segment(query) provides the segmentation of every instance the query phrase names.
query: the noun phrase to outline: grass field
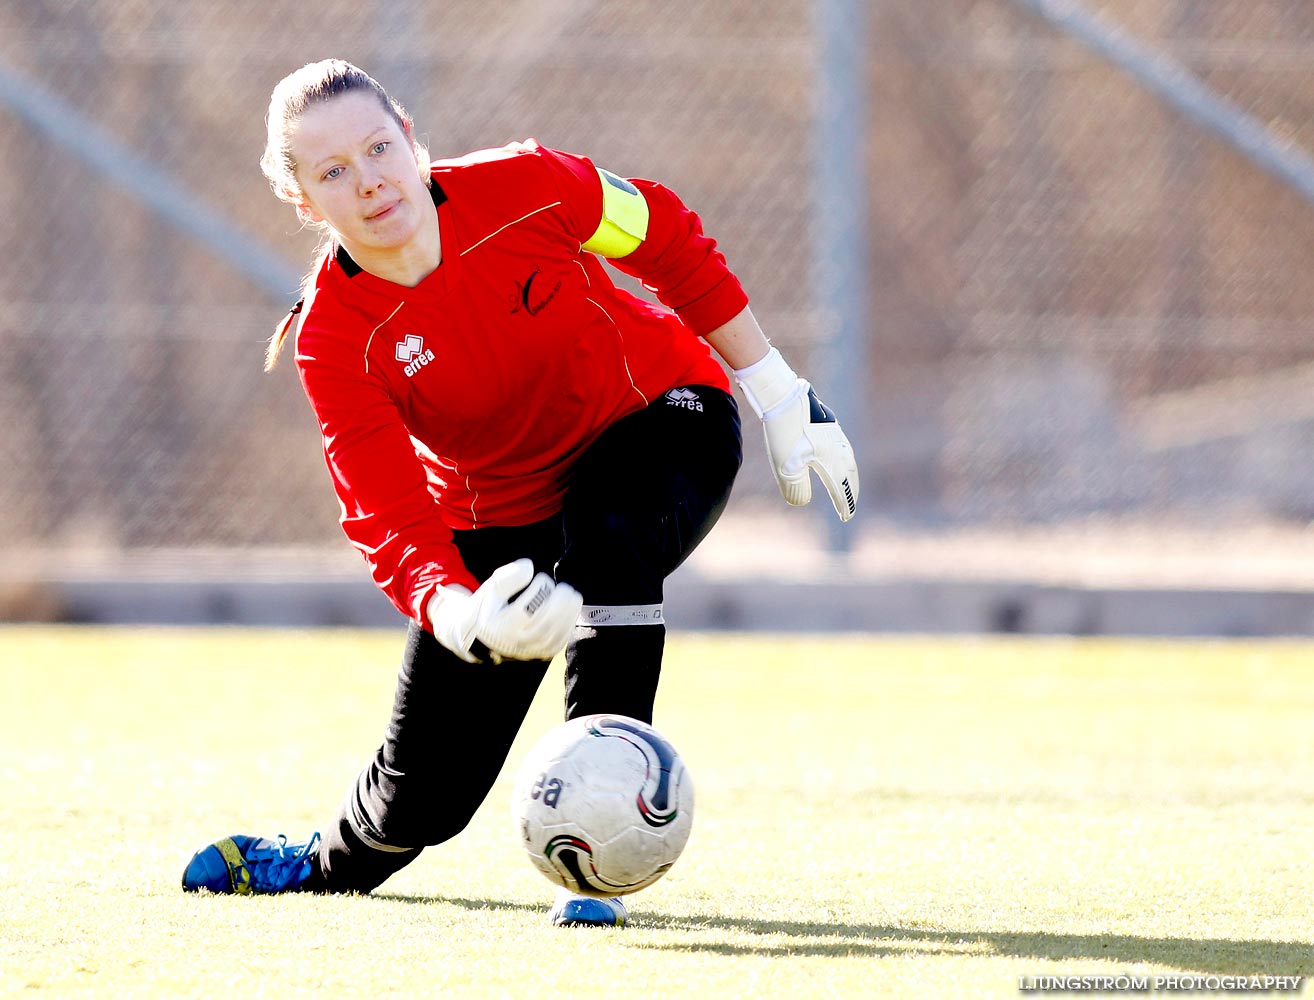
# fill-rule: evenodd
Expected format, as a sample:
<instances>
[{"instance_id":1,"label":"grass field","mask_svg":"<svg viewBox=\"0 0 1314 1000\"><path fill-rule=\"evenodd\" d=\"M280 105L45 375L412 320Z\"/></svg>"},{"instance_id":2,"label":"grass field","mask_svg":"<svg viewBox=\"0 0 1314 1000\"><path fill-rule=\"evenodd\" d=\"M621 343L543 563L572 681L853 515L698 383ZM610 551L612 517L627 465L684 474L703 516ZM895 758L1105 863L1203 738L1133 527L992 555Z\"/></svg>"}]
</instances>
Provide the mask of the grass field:
<instances>
[{"instance_id":1,"label":"grass field","mask_svg":"<svg viewBox=\"0 0 1314 1000\"><path fill-rule=\"evenodd\" d=\"M1019 976L1164 973L1314 974L1314 646L1306 644L672 635L656 722L683 753L699 793L692 840L670 876L631 901L632 925L624 930L554 930L543 917L551 889L520 854L506 803L515 761L559 715L560 666L551 671L501 782L465 834L426 853L371 897L195 897L179 891L180 871L195 847L232 832L307 834L326 823L385 723L402 636L369 632L58 629L0 628L0 669L7 711L0 732L0 994L25 997L260 996L921 997L1018 996Z\"/></svg>"}]
</instances>

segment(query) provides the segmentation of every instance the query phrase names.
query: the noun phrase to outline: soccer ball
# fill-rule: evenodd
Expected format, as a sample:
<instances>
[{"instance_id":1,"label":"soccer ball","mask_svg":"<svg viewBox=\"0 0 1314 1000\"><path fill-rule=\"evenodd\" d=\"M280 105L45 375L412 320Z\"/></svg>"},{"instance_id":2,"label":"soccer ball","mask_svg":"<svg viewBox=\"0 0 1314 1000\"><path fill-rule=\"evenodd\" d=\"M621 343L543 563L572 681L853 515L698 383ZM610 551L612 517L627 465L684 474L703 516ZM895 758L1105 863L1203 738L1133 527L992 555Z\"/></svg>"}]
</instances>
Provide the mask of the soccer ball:
<instances>
[{"instance_id":1,"label":"soccer ball","mask_svg":"<svg viewBox=\"0 0 1314 1000\"><path fill-rule=\"evenodd\" d=\"M672 867L687 843L692 823L694 786L676 750L651 725L622 715L594 715L569 721L546 734L526 757L519 771L511 804L516 830L532 864L552 882L581 894L606 898L634 892L653 884Z\"/></svg>"}]
</instances>

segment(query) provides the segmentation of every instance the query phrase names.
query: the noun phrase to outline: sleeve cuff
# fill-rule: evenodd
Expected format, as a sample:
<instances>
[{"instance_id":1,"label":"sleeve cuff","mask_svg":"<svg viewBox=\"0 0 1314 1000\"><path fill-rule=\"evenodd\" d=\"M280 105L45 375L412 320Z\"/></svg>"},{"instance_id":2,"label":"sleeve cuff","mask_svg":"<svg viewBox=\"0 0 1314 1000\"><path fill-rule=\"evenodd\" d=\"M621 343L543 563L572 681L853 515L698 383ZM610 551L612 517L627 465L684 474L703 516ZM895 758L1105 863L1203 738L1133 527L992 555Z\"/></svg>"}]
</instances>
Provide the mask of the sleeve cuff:
<instances>
[{"instance_id":1,"label":"sleeve cuff","mask_svg":"<svg viewBox=\"0 0 1314 1000\"><path fill-rule=\"evenodd\" d=\"M683 323L700 336L710 333L731 320L748 305L748 297L739 281L733 274L727 273L725 277L709 291L692 302L675 309Z\"/></svg>"},{"instance_id":2,"label":"sleeve cuff","mask_svg":"<svg viewBox=\"0 0 1314 1000\"><path fill-rule=\"evenodd\" d=\"M412 618L423 628L432 632L433 626L429 618L428 611L430 603L441 586L454 585L463 587L472 593L479 588L479 583L467 572L456 574L443 580L426 583L412 594Z\"/></svg>"}]
</instances>

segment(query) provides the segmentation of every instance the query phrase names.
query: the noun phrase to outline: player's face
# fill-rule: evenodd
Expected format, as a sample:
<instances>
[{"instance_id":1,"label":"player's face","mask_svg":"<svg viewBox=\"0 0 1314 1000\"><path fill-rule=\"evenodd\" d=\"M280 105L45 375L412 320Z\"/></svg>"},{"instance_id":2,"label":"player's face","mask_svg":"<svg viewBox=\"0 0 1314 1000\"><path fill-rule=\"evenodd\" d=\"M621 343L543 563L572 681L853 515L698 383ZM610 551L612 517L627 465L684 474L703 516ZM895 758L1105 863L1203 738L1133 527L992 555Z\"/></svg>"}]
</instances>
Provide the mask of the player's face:
<instances>
[{"instance_id":1,"label":"player's face","mask_svg":"<svg viewBox=\"0 0 1314 1000\"><path fill-rule=\"evenodd\" d=\"M415 240L425 211L432 215L432 201L419 172L411 140L373 94L353 92L308 107L288 139L304 199L303 207L314 221L326 221L351 251L353 247L376 252L403 250Z\"/></svg>"}]
</instances>

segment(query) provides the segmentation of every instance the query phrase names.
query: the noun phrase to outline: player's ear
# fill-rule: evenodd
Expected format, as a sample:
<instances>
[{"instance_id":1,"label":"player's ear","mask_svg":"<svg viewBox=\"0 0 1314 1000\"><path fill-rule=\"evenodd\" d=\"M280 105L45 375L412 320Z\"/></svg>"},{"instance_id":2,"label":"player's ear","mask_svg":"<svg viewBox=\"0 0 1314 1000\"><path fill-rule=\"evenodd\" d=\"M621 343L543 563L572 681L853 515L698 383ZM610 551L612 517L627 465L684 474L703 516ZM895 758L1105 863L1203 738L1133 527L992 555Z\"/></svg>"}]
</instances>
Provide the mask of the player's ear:
<instances>
[{"instance_id":1,"label":"player's ear","mask_svg":"<svg viewBox=\"0 0 1314 1000\"><path fill-rule=\"evenodd\" d=\"M416 161L419 175L427 181L431 172L431 156L427 147L417 139L414 129L410 122L404 120L399 124L407 142L409 143Z\"/></svg>"},{"instance_id":2,"label":"player's ear","mask_svg":"<svg viewBox=\"0 0 1314 1000\"><path fill-rule=\"evenodd\" d=\"M289 192L290 196L286 199L295 207L298 217L304 222L310 224L318 224L325 221L324 217L318 212L302 192Z\"/></svg>"},{"instance_id":3,"label":"player's ear","mask_svg":"<svg viewBox=\"0 0 1314 1000\"><path fill-rule=\"evenodd\" d=\"M317 224L324 221L323 216L317 212L299 185L286 182L277 186L276 195L279 199L292 205L298 216L304 223Z\"/></svg>"}]
</instances>

